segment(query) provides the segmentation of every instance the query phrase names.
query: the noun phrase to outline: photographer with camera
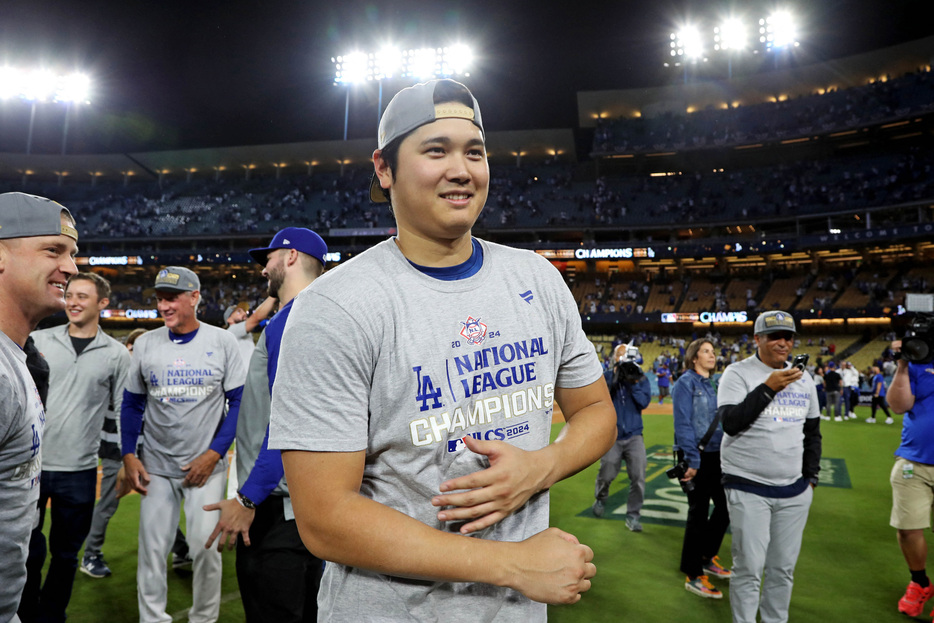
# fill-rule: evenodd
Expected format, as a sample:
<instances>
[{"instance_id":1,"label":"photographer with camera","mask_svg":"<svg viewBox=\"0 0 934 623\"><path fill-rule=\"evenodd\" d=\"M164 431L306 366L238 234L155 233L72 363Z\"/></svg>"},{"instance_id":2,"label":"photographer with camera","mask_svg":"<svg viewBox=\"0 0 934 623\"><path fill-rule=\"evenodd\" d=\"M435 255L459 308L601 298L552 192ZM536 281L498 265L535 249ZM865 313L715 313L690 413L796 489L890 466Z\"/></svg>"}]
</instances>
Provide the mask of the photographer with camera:
<instances>
[{"instance_id":1,"label":"photographer with camera","mask_svg":"<svg viewBox=\"0 0 934 623\"><path fill-rule=\"evenodd\" d=\"M934 366L931 355L931 335L919 334L918 328L925 321L923 316L913 322L913 334L891 343L898 364L886 396L893 411L904 415L901 443L895 452L896 460L890 476L893 494L893 506L889 524L897 530L897 540L909 569L911 579L904 594L898 603L898 611L913 617L922 614L925 602L934 595L934 589L926 573L927 545L923 531L931 526L931 514L934 503Z\"/></svg>"},{"instance_id":2,"label":"photographer with camera","mask_svg":"<svg viewBox=\"0 0 934 623\"><path fill-rule=\"evenodd\" d=\"M721 599L723 594L709 582L708 575L729 579L732 573L719 564L717 555L730 521L723 486L721 482L720 449L723 433L717 413L717 395L710 378L716 366L716 356L712 341L703 338L693 341L687 348L684 358L685 373L675 382L672 392L674 415L675 447L681 472L680 483L688 497L689 505L681 555L680 570L686 574L685 586L687 590L703 597ZM714 511L710 513L710 501L714 503Z\"/></svg>"},{"instance_id":3,"label":"photographer with camera","mask_svg":"<svg viewBox=\"0 0 934 623\"><path fill-rule=\"evenodd\" d=\"M818 475L821 452L820 417L816 388L813 379L803 371L806 361L788 364L797 331L793 318L784 311L768 311L759 315L754 324L755 355L728 367L720 380L717 397L724 435L721 447L721 465L732 530L733 571L731 580L730 599L734 623L755 623L757 610L761 613L763 623L787 622L795 567Z\"/></svg>"},{"instance_id":4,"label":"photographer with camera","mask_svg":"<svg viewBox=\"0 0 934 623\"><path fill-rule=\"evenodd\" d=\"M644 497L646 465L646 451L642 433L643 429L642 411L651 401L651 389L649 381L637 363L638 351L630 345L622 344L615 349L613 360L617 363L604 374L617 415L617 438L615 443L601 459L595 486L595 501L592 508L593 514L597 517L603 516L610 485L619 473L624 459L630 484L627 504L626 527L633 532L642 532L640 515Z\"/></svg>"}]
</instances>

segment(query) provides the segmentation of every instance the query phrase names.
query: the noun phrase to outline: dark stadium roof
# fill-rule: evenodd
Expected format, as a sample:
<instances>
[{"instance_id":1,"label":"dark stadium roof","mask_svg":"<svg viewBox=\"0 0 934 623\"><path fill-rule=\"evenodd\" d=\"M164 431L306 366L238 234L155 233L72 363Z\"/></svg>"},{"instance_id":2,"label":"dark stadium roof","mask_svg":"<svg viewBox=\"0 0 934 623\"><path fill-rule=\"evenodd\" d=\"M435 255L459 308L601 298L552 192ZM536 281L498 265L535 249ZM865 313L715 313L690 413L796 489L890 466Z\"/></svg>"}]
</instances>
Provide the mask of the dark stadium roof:
<instances>
[{"instance_id":1,"label":"dark stadium roof","mask_svg":"<svg viewBox=\"0 0 934 623\"><path fill-rule=\"evenodd\" d=\"M0 63L29 65L41 62L65 69L80 68L92 74L98 87L92 105L78 110L70 124L69 151L106 153L336 140L343 133L345 90L332 85L332 56L357 47L373 47L392 35L403 45L418 46L460 39L474 46L480 58L472 76L466 79L482 103L488 130L501 131L576 127L578 91L660 86L678 81L680 73L663 67L668 35L679 19L713 13L728 2L674 0L662 2L623 0L618 2L438 1L429 4L413 0L324 2L291 0L260 1L66 2L59 0L6 0L0 8ZM794 62L802 64L847 56L934 34L934 24L923 18L930 6L921 0L832 0L797 4L809 26ZM1 102L0 107L0 153L24 150L30 108L21 102ZM363 138L375 135L377 91L373 85L355 91L351 99L350 138ZM58 154L62 132L62 106L38 107L33 153ZM769 8L772 3L745 2L740 6ZM385 85L390 93L405 84L397 81Z\"/></svg>"}]
</instances>

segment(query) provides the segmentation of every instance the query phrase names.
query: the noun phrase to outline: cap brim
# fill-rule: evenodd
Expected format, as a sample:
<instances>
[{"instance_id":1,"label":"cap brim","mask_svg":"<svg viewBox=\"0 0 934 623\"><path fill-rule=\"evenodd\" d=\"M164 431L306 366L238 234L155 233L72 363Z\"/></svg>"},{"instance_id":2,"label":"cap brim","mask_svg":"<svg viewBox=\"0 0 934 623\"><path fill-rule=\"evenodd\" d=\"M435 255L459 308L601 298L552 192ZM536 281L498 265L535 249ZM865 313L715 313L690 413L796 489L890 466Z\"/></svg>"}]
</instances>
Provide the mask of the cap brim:
<instances>
[{"instance_id":1,"label":"cap brim","mask_svg":"<svg viewBox=\"0 0 934 623\"><path fill-rule=\"evenodd\" d=\"M264 248L250 249L248 252L255 262L265 267L268 260L267 256L270 251L275 250L271 248Z\"/></svg>"},{"instance_id":2,"label":"cap brim","mask_svg":"<svg viewBox=\"0 0 934 623\"><path fill-rule=\"evenodd\" d=\"M374 203L387 203L388 201L380 184L376 173L374 173L371 178L370 191L370 200Z\"/></svg>"},{"instance_id":3,"label":"cap brim","mask_svg":"<svg viewBox=\"0 0 934 623\"><path fill-rule=\"evenodd\" d=\"M158 285L154 286L154 290L159 291L171 292L175 293L192 292L197 290L194 290L167 285Z\"/></svg>"}]
</instances>

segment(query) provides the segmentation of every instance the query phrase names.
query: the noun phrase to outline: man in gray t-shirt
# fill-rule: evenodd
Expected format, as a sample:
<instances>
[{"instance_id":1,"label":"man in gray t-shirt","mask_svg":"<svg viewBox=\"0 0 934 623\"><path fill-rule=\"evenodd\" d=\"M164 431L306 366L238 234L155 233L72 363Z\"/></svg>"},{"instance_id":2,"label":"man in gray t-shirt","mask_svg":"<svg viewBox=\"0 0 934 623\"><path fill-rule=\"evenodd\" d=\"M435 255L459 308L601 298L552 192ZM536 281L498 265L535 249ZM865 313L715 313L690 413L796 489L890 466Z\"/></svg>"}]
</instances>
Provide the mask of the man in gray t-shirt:
<instances>
[{"instance_id":1,"label":"man in gray t-shirt","mask_svg":"<svg viewBox=\"0 0 934 623\"><path fill-rule=\"evenodd\" d=\"M19 193L0 193L0 621L18 621L16 614L26 577L25 563L30 532L38 519L38 503L42 462L40 452L45 421L44 405L26 364L26 354L23 349L30 333L43 318L65 309L64 293L67 280L78 271L73 258L77 251L77 234L71 214L62 206L45 198Z\"/></svg>"},{"instance_id":2,"label":"man in gray t-shirt","mask_svg":"<svg viewBox=\"0 0 934 623\"><path fill-rule=\"evenodd\" d=\"M225 330L198 322L196 311L200 298L200 280L192 271L182 267L167 267L157 274L155 285L159 311L166 325L141 335L135 342L121 414L121 436L124 465L129 484L144 496L140 504L139 547L137 574L140 623L160 623L167 620L167 563L184 501L187 539L193 544L205 543L217 521L217 511L204 511L202 507L223 497L227 464L224 457L234 437L241 396L246 372L233 335ZM216 622L219 610L222 566L220 552L193 546L192 606L188 620L197 623ZM135 456L144 410L146 421L141 457Z\"/></svg>"},{"instance_id":3,"label":"man in gray t-shirt","mask_svg":"<svg viewBox=\"0 0 934 623\"><path fill-rule=\"evenodd\" d=\"M388 620L503 621L544 621L547 603L575 603L590 586L593 552L571 535L548 526L548 487L598 460L615 440L616 418L595 350L582 331L578 308L559 272L539 255L473 239L470 231L488 197L489 175L479 106L465 86L450 80L437 80L404 89L392 99L381 120L370 199L391 202L399 233L319 278L297 296L285 329L272 398L269 447L280 449L299 531L310 552L328 561L318 597L319 619L334 621ZM549 444L555 402L568 422L555 442Z\"/></svg>"},{"instance_id":4,"label":"man in gray t-shirt","mask_svg":"<svg viewBox=\"0 0 934 623\"><path fill-rule=\"evenodd\" d=\"M737 623L755 623L758 610L764 622L775 623L787 621L795 567L814 490L817 484L821 452L820 415L816 387L812 378L800 368L788 365L796 333L795 321L787 312L769 311L760 315L753 326L757 354L727 367L719 382L717 401L724 435L721 447L721 465L733 536L732 547L733 564L730 593L733 621Z\"/></svg>"}]
</instances>

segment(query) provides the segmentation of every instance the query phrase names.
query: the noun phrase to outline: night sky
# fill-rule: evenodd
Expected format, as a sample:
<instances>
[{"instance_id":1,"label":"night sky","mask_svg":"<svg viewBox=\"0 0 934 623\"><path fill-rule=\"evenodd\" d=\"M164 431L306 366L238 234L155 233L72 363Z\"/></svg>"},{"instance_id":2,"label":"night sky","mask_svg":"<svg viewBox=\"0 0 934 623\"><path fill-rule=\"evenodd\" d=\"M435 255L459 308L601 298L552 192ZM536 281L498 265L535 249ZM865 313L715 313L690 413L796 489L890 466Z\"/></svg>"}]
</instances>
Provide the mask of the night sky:
<instances>
[{"instance_id":1,"label":"night sky","mask_svg":"<svg viewBox=\"0 0 934 623\"><path fill-rule=\"evenodd\" d=\"M678 70L664 69L670 32L687 17L712 16L730 3L693 0L575 2L460 0L366 2L349 0L330 3L292 0L210 1L3 0L0 4L0 63L21 66L45 65L62 71L80 69L92 75L96 86L91 105L78 110L69 127L69 152L114 152L341 139L343 134L345 89L334 85L331 57L356 48L371 52L390 40L405 48L461 42L471 45L479 58L471 76L464 79L480 101L488 131L577 126L576 91L665 85L682 79ZM930 5L924 1L815 0L788 4L806 24L799 37L802 43L791 63L803 64L855 54L934 34L934 23L919 18ZM30 107L21 101L0 102L0 151L24 151ZM352 92L349 138L376 137L377 89L373 83ZM57 153L61 143L64 106L47 104L37 108L33 153ZM749 15L759 16L776 3L736 2ZM397 79L384 84L387 95L409 83Z\"/></svg>"}]
</instances>

